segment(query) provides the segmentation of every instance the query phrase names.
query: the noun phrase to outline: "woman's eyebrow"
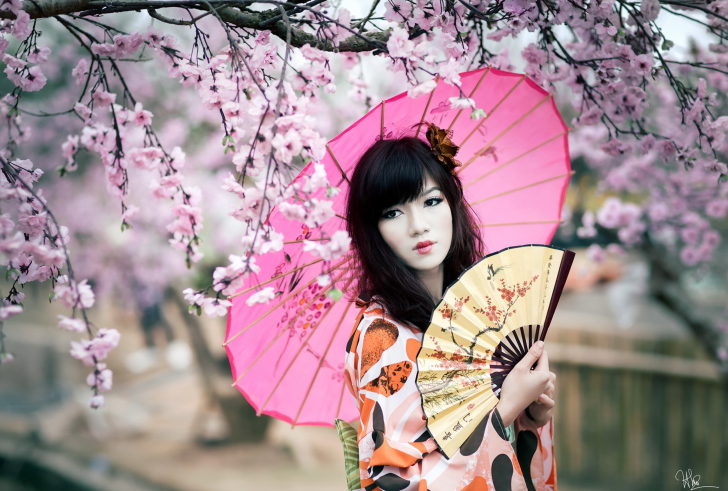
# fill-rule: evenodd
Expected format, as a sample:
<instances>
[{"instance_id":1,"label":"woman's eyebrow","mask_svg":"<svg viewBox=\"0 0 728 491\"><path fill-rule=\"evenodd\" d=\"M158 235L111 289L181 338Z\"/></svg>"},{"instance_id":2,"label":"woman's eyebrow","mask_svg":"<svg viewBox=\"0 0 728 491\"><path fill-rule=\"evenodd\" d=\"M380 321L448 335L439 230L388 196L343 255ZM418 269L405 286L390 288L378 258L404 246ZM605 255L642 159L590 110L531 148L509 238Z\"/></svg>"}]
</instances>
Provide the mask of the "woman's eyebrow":
<instances>
[{"instance_id":1,"label":"woman's eyebrow","mask_svg":"<svg viewBox=\"0 0 728 491\"><path fill-rule=\"evenodd\" d=\"M423 192L422 195L425 195L430 193L434 191L440 191L442 190L438 187L433 187Z\"/></svg>"}]
</instances>

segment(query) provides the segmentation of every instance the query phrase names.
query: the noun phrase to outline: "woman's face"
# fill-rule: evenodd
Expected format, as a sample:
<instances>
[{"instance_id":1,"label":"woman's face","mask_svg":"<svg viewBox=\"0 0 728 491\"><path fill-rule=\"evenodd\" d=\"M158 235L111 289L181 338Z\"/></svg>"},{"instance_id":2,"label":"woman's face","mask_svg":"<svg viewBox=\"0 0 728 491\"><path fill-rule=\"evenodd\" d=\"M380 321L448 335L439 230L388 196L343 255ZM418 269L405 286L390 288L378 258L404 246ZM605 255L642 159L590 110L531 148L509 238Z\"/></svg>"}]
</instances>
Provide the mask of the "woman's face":
<instances>
[{"instance_id":1,"label":"woman's face","mask_svg":"<svg viewBox=\"0 0 728 491\"><path fill-rule=\"evenodd\" d=\"M411 202L395 205L383 211L379 221L378 228L384 240L397 256L420 275L435 272L440 268L450 249L452 238L452 216L450 207L442 191L428 174L425 184L423 194Z\"/></svg>"}]
</instances>

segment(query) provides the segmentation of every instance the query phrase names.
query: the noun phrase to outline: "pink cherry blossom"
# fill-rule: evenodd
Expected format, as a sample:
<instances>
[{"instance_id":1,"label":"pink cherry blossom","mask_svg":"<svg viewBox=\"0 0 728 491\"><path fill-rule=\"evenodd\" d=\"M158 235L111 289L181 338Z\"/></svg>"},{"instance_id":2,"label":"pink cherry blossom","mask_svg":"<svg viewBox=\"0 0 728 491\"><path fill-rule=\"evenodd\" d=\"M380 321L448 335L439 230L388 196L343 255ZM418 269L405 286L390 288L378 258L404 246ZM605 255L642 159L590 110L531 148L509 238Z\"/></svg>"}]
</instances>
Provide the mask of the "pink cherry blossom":
<instances>
[{"instance_id":1,"label":"pink cherry blossom","mask_svg":"<svg viewBox=\"0 0 728 491\"><path fill-rule=\"evenodd\" d=\"M89 349L91 345L91 341L87 340L81 340L80 342L76 341L71 341L71 348L70 353L72 357L77 359L87 366L91 366L94 365L95 361L92 354Z\"/></svg>"},{"instance_id":2,"label":"pink cherry blossom","mask_svg":"<svg viewBox=\"0 0 728 491\"><path fill-rule=\"evenodd\" d=\"M604 249L597 244L592 244L587 249L586 253L588 258L592 261L596 263L600 263L604 261L605 257Z\"/></svg>"},{"instance_id":3,"label":"pink cherry blossom","mask_svg":"<svg viewBox=\"0 0 728 491\"><path fill-rule=\"evenodd\" d=\"M85 58L81 58L77 64L74 68L71 73L75 80L77 85L83 84L88 73L89 69L89 63Z\"/></svg>"},{"instance_id":4,"label":"pink cherry blossom","mask_svg":"<svg viewBox=\"0 0 728 491\"><path fill-rule=\"evenodd\" d=\"M331 201L323 200L312 198L310 208L307 209L307 214L304 223L310 227L319 227L335 215L335 212Z\"/></svg>"},{"instance_id":5,"label":"pink cherry blossom","mask_svg":"<svg viewBox=\"0 0 728 491\"><path fill-rule=\"evenodd\" d=\"M314 166L314 172L305 177L303 185L300 186L300 190L306 193L312 193L323 187L328 187L329 184L324 164L316 163Z\"/></svg>"},{"instance_id":6,"label":"pink cherry blossom","mask_svg":"<svg viewBox=\"0 0 728 491\"><path fill-rule=\"evenodd\" d=\"M74 107L75 112L81 116L82 118L87 119L91 117L92 113L92 111L85 105L81 103L76 103Z\"/></svg>"},{"instance_id":7,"label":"pink cherry blossom","mask_svg":"<svg viewBox=\"0 0 728 491\"><path fill-rule=\"evenodd\" d=\"M86 324L83 320L74 318L69 318L62 315L58 315L59 319L58 328L66 330L73 332L80 333L86 332L87 328Z\"/></svg>"},{"instance_id":8,"label":"pink cherry blossom","mask_svg":"<svg viewBox=\"0 0 728 491\"><path fill-rule=\"evenodd\" d=\"M100 328L95 338L91 340L88 348L97 361L105 359L108 355L109 352L117 346L120 339L120 334L117 329L107 328Z\"/></svg>"},{"instance_id":9,"label":"pink cherry blossom","mask_svg":"<svg viewBox=\"0 0 728 491\"><path fill-rule=\"evenodd\" d=\"M68 135L67 141L63 143L61 147L62 151L62 156L68 160L69 162L72 161L74 156L78 152L79 139L79 135Z\"/></svg>"},{"instance_id":10,"label":"pink cherry blossom","mask_svg":"<svg viewBox=\"0 0 728 491\"><path fill-rule=\"evenodd\" d=\"M93 98L95 105L98 105L98 107L107 107L114 103L116 99L116 94L107 92L102 90L98 90L93 93Z\"/></svg>"},{"instance_id":11,"label":"pink cherry blossom","mask_svg":"<svg viewBox=\"0 0 728 491\"><path fill-rule=\"evenodd\" d=\"M289 130L283 135L280 133L276 134L271 143L276 150L275 155L277 159L284 163L290 163L294 156L301 152L303 145L299 133L294 130Z\"/></svg>"},{"instance_id":12,"label":"pink cherry blossom","mask_svg":"<svg viewBox=\"0 0 728 491\"><path fill-rule=\"evenodd\" d=\"M384 16L385 20L399 24L408 20L412 14L412 5L406 0L389 0L385 2L385 12Z\"/></svg>"},{"instance_id":13,"label":"pink cherry blossom","mask_svg":"<svg viewBox=\"0 0 728 491\"><path fill-rule=\"evenodd\" d=\"M3 61L7 66L5 73L11 72L14 70L7 70L10 69L20 69L24 68L27 64L26 62L20 59L15 57L8 54L3 54Z\"/></svg>"},{"instance_id":14,"label":"pink cherry blossom","mask_svg":"<svg viewBox=\"0 0 728 491\"><path fill-rule=\"evenodd\" d=\"M120 57L127 56L133 53L144 44L144 38L137 32L126 35L118 34L114 36L115 56Z\"/></svg>"},{"instance_id":15,"label":"pink cherry blossom","mask_svg":"<svg viewBox=\"0 0 728 491\"><path fill-rule=\"evenodd\" d=\"M339 26L347 26L351 25L351 15L349 10L345 8L339 8L337 22L339 25L332 26L332 31L333 36L331 38L332 43L334 46L338 46L340 42L347 38L350 34L349 30L345 28Z\"/></svg>"},{"instance_id":16,"label":"pink cherry blossom","mask_svg":"<svg viewBox=\"0 0 728 491\"><path fill-rule=\"evenodd\" d=\"M414 49L415 43L409 39L409 35L406 30L395 26L387 42L387 48L391 56L396 57L401 57L408 58Z\"/></svg>"},{"instance_id":17,"label":"pink cherry blossom","mask_svg":"<svg viewBox=\"0 0 728 491\"><path fill-rule=\"evenodd\" d=\"M726 213L728 213L728 199L722 198L724 199L719 199L711 200L706 206L706 214L713 218L721 219L725 217Z\"/></svg>"},{"instance_id":18,"label":"pink cherry blossom","mask_svg":"<svg viewBox=\"0 0 728 491\"><path fill-rule=\"evenodd\" d=\"M99 56L114 57L117 55L117 47L113 44L107 43L105 44L95 43L91 45L91 49L92 53Z\"/></svg>"},{"instance_id":19,"label":"pink cherry blossom","mask_svg":"<svg viewBox=\"0 0 728 491\"><path fill-rule=\"evenodd\" d=\"M649 75L652 68L654 64L654 60L651 55L646 54L642 54L637 56L630 62L630 66L634 69L637 74L643 76Z\"/></svg>"},{"instance_id":20,"label":"pink cherry blossom","mask_svg":"<svg viewBox=\"0 0 728 491\"><path fill-rule=\"evenodd\" d=\"M456 96L449 98L450 104L450 108L458 110L463 109L474 108L475 104L474 100L469 98Z\"/></svg>"},{"instance_id":21,"label":"pink cherry blossom","mask_svg":"<svg viewBox=\"0 0 728 491\"><path fill-rule=\"evenodd\" d=\"M270 287L265 287L265 288L254 293L245 301L248 306L252 306L259 303L267 303L276 297L274 288Z\"/></svg>"},{"instance_id":22,"label":"pink cherry blossom","mask_svg":"<svg viewBox=\"0 0 728 491\"><path fill-rule=\"evenodd\" d=\"M680 258L684 265L689 266L689 267L694 266L700 261L700 257L696 248L689 245L685 245L680 252Z\"/></svg>"},{"instance_id":23,"label":"pink cherry blossom","mask_svg":"<svg viewBox=\"0 0 728 491\"><path fill-rule=\"evenodd\" d=\"M656 20L659 14L660 10L660 5L659 0L642 0L640 7L640 11L647 21L652 21Z\"/></svg>"},{"instance_id":24,"label":"pink cherry blossom","mask_svg":"<svg viewBox=\"0 0 728 491\"><path fill-rule=\"evenodd\" d=\"M503 9L505 12L512 13L518 16L522 15L522 14L533 7L534 3L532 0L505 0L503 3Z\"/></svg>"},{"instance_id":25,"label":"pink cherry blossom","mask_svg":"<svg viewBox=\"0 0 728 491\"><path fill-rule=\"evenodd\" d=\"M331 284L331 279L330 275L326 274L322 274L322 275L317 276L316 280L318 285L321 287L325 287Z\"/></svg>"},{"instance_id":26,"label":"pink cherry blossom","mask_svg":"<svg viewBox=\"0 0 728 491\"><path fill-rule=\"evenodd\" d=\"M104 405L105 399L103 395L97 394L93 396L92 396L89 401L89 406L93 409L99 409L103 407Z\"/></svg>"},{"instance_id":27,"label":"pink cherry blossom","mask_svg":"<svg viewBox=\"0 0 728 491\"><path fill-rule=\"evenodd\" d=\"M9 11L16 15L21 11L22 7L22 0L4 0L0 2L0 11Z\"/></svg>"},{"instance_id":28,"label":"pink cherry blossom","mask_svg":"<svg viewBox=\"0 0 728 491\"><path fill-rule=\"evenodd\" d=\"M17 38L22 41L29 36L32 30L30 26L30 16L25 10L21 10L16 13L16 18L13 27L12 34Z\"/></svg>"},{"instance_id":29,"label":"pink cherry blossom","mask_svg":"<svg viewBox=\"0 0 728 491\"><path fill-rule=\"evenodd\" d=\"M141 102L137 102L135 105L133 117L133 123L137 126L143 126L151 124L152 114L150 111L144 110Z\"/></svg>"},{"instance_id":30,"label":"pink cherry blossom","mask_svg":"<svg viewBox=\"0 0 728 491\"><path fill-rule=\"evenodd\" d=\"M8 305L0 307L0 322L2 322L13 316L17 315L23 312L22 306L18 305Z\"/></svg>"},{"instance_id":31,"label":"pink cherry blossom","mask_svg":"<svg viewBox=\"0 0 728 491\"><path fill-rule=\"evenodd\" d=\"M461 82L460 79L459 73L461 69L459 61L451 57L445 64L441 65L439 72L440 77L442 78L444 82L453 85L459 86Z\"/></svg>"},{"instance_id":32,"label":"pink cherry blossom","mask_svg":"<svg viewBox=\"0 0 728 491\"><path fill-rule=\"evenodd\" d=\"M162 187L167 188L176 188L182 183L184 179L184 175L178 174L172 174L161 178L159 183Z\"/></svg>"},{"instance_id":33,"label":"pink cherry blossom","mask_svg":"<svg viewBox=\"0 0 728 491\"><path fill-rule=\"evenodd\" d=\"M158 167L164 155L161 149L157 147L147 147L145 148L133 148L128 153L128 160L136 167L143 170L152 170Z\"/></svg>"},{"instance_id":34,"label":"pink cherry blossom","mask_svg":"<svg viewBox=\"0 0 728 491\"><path fill-rule=\"evenodd\" d=\"M94 304L95 300L95 296L91 288L86 279L74 285L67 283L58 283L55 288L56 299L60 299L66 308L77 308L75 307L91 308Z\"/></svg>"},{"instance_id":35,"label":"pink cherry blossom","mask_svg":"<svg viewBox=\"0 0 728 491\"><path fill-rule=\"evenodd\" d=\"M621 226L621 201L617 198L608 198L597 213L596 219L599 224L606 228L615 228Z\"/></svg>"},{"instance_id":36,"label":"pink cherry blossom","mask_svg":"<svg viewBox=\"0 0 728 491\"><path fill-rule=\"evenodd\" d=\"M301 55L305 58L310 61L316 61L323 62L328 61L329 57L327 53L313 47L307 43L300 48Z\"/></svg>"},{"instance_id":37,"label":"pink cherry blossom","mask_svg":"<svg viewBox=\"0 0 728 491\"><path fill-rule=\"evenodd\" d=\"M28 62L36 64L42 64L48 61L48 57L49 57L51 53L51 49L47 46L40 46L42 47L37 47L28 54L26 58Z\"/></svg>"},{"instance_id":38,"label":"pink cherry blossom","mask_svg":"<svg viewBox=\"0 0 728 491\"><path fill-rule=\"evenodd\" d=\"M142 35L142 39L152 48L158 48L162 46L164 37L164 33L160 30L149 27L147 31Z\"/></svg>"},{"instance_id":39,"label":"pink cherry blossom","mask_svg":"<svg viewBox=\"0 0 728 491\"><path fill-rule=\"evenodd\" d=\"M133 205L129 205L126 210L122 213L121 218L122 222L125 222L129 220L138 214L140 210L137 206Z\"/></svg>"},{"instance_id":40,"label":"pink cherry blossom","mask_svg":"<svg viewBox=\"0 0 728 491\"><path fill-rule=\"evenodd\" d=\"M113 383L113 374L110 369L106 368L106 364L100 363L95 366L95 371L89 374L86 381L88 386L96 388L100 392L111 390Z\"/></svg>"},{"instance_id":41,"label":"pink cherry blossom","mask_svg":"<svg viewBox=\"0 0 728 491\"><path fill-rule=\"evenodd\" d=\"M217 299L208 298L203 301L203 307L206 314L211 317L227 315L229 308L232 304L229 300Z\"/></svg>"},{"instance_id":42,"label":"pink cherry blossom","mask_svg":"<svg viewBox=\"0 0 728 491\"><path fill-rule=\"evenodd\" d=\"M286 202L281 202L278 207L278 211L289 220L302 221L306 218L306 209L302 205Z\"/></svg>"},{"instance_id":43,"label":"pink cherry blossom","mask_svg":"<svg viewBox=\"0 0 728 491\"><path fill-rule=\"evenodd\" d=\"M408 96L412 98L416 98L422 95L429 94L437 86L437 82L433 79L422 83L408 90Z\"/></svg>"},{"instance_id":44,"label":"pink cherry blossom","mask_svg":"<svg viewBox=\"0 0 728 491\"><path fill-rule=\"evenodd\" d=\"M351 239L345 231L339 230L332 235L329 241L323 241L325 242L304 240L304 251L309 251L313 254L322 258L325 260L332 260L340 258L349 250Z\"/></svg>"}]
</instances>

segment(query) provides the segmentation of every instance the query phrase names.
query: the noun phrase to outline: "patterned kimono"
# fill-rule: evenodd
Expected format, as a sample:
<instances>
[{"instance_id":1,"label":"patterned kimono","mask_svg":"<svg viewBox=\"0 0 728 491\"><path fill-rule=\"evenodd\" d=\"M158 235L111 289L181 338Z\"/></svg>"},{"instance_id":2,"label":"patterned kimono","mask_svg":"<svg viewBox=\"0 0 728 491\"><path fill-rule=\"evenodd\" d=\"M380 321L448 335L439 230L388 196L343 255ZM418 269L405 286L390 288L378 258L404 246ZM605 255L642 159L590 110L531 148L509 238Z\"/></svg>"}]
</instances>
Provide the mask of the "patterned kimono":
<instances>
[{"instance_id":1,"label":"patterned kimono","mask_svg":"<svg viewBox=\"0 0 728 491\"><path fill-rule=\"evenodd\" d=\"M356 399L361 414L358 434L361 486L366 491L550 491L557 490L552 421L539 428L522 413L515 422L516 452L511 444L497 409L490 411L458 451L448 460L441 453L427 430L421 397L415 383L417 372L416 357L421 346L423 333L388 316L380 304L372 302L362 309L347 347L345 381Z\"/></svg>"}]
</instances>

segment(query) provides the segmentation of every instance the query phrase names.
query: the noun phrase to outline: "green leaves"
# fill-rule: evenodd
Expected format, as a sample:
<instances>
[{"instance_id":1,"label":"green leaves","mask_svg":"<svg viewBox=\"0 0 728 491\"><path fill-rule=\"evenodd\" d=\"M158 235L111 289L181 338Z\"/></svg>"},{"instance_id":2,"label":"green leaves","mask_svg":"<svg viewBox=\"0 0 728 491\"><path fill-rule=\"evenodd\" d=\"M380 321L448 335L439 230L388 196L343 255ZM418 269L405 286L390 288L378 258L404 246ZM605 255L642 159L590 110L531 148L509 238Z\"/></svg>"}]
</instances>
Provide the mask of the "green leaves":
<instances>
[{"instance_id":1,"label":"green leaves","mask_svg":"<svg viewBox=\"0 0 728 491\"><path fill-rule=\"evenodd\" d=\"M331 298L335 301L337 301L343 296L343 292L340 289L336 288L333 288L326 293L327 298Z\"/></svg>"},{"instance_id":2,"label":"green leaves","mask_svg":"<svg viewBox=\"0 0 728 491\"><path fill-rule=\"evenodd\" d=\"M235 142L234 138L230 135L225 135L222 140L222 145L225 146L224 154L226 154L231 151L235 153L235 148L234 144Z\"/></svg>"},{"instance_id":3,"label":"green leaves","mask_svg":"<svg viewBox=\"0 0 728 491\"><path fill-rule=\"evenodd\" d=\"M476 121L486 116L486 112L482 109L477 109L476 107L471 113L471 119Z\"/></svg>"}]
</instances>

